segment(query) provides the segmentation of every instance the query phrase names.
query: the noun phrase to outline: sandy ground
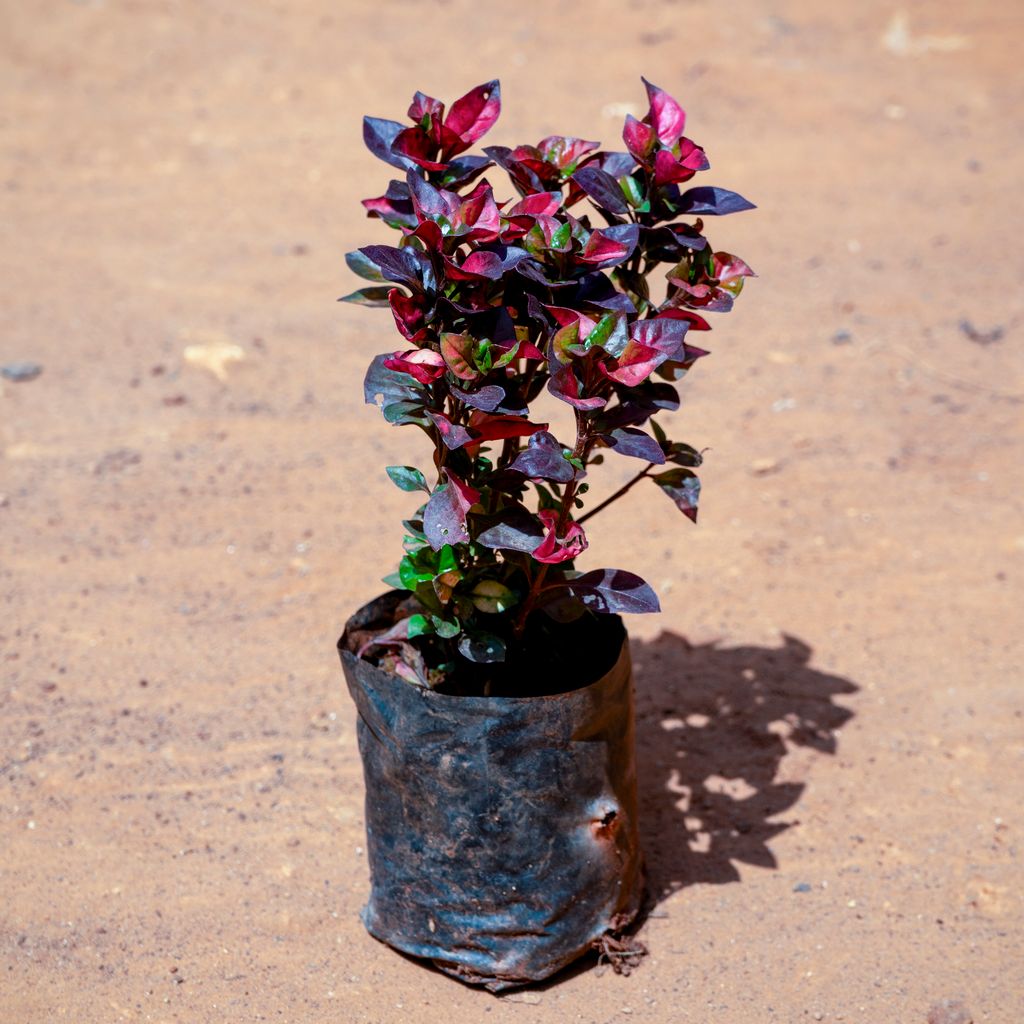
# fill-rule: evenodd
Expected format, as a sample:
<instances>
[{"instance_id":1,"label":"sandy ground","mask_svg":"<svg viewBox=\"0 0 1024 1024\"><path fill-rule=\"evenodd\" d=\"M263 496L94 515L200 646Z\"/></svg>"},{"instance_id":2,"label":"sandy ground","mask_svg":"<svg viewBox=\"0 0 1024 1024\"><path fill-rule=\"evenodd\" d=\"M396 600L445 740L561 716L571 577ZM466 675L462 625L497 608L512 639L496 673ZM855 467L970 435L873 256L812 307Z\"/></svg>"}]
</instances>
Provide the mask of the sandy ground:
<instances>
[{"instance_id":1,"label":"sandy ground","mask_svg":"<svg viewBox=\"0 0 1024 1024\"><path fill-rule=\"evenodd\" d=\"M39 2L3 1L0 43L1 364L32 359L44 367L37 380L0 383L0 885L0 1021L6 1022L621 1022L1019 1022L1024 1016L1021 868L1024 725L1019 677L1024 546L1020 474L1024 420L1022 260L1020 6L1010 3L882 3L532 2ZM631 622L638 673L644 838L660 903L642 933L652 955L629 979L588 967L508 999L465 988L374 943L356 919L367 885L353 716L332 646L342 623L392 569L409 500L388 484L382 466L416 457L416 434L390 429L358 394L364 363L395 343L388 315L334 304L352 286L341 254L387 234L356 202L381 191L389 172L360 146L359 115L399 116L417 86L446 98L500 75L506 110L490 141L512 144L559 131L614 143L627 105L643 111L641 73L680 96L716 170L709 181L748 194L761 208L711 227L716 246L741 253L761 274L709 339L715 354L690 377L676 434L709 452L701 526L691 527L660 495L636 493L593 523L591 563L631 567L660 589L664 614ZM201 365L184 359L188 345L221 354L228 344L244 358Z\"/></svg>"}]
</instances>

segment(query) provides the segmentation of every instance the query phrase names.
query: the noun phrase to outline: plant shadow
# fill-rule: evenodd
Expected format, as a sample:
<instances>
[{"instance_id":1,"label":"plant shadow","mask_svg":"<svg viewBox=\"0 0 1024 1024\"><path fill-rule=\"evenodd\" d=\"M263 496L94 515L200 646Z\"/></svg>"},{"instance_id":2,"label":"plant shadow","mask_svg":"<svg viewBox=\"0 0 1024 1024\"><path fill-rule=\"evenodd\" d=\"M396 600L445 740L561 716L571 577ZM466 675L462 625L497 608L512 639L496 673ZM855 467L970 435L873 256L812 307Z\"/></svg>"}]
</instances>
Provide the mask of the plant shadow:
<instances>
[{"instance_id":1,"label":"plant shadow","mask_svg":"<svg viewBox=\"0 0 1024 1024\"><path fill-rule=\"evenodd\" d=\"M648 872L648 909L677 890L696 883L722 884L739 880L738 863L774 869L778 865L768 841L798 822L776 820L777 816L792 809L805 789L804 781L778 781L781 765L794 745L834 755L837 748L836 731L854 716L833 698L859 691L852 681L811 668L812 648L787 634L781 647L691 645L684 637L665 632L655 640L631 644L637 692L637 759L641 834Z\"/></svg>"}]
</instances>

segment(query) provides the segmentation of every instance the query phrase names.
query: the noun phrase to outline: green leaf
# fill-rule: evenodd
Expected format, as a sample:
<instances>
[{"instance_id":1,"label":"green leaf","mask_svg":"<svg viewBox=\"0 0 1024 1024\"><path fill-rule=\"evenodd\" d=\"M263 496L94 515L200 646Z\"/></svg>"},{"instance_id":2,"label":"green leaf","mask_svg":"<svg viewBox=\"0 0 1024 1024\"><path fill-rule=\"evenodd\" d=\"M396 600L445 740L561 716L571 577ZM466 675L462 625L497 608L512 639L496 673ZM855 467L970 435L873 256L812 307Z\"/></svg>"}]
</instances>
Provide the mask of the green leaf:
<instances>
[{"instance_id":1,"label":"green leaf","mask_svg":"<svg viewBox=\"0 0 1024 1024\"><path fill-rule=\"evenodd\" d=\"M448 640L461 632L461 626L458 620L446 620L437 616L431 616L431 620L437 635Z\"/></svg>"},{"instance_id":2,"label":"green leaf","mask_svg":"<svg viewBox=\"0 0 1024 1024\"><path fill-rule=\"evenodd\" d=\"M429 548L423 548L418 551L404 556L399 564L399 576L404 587L409 590L415 591L419 584L431 581L434 575L433 569L425 569L422 564L422 555L426 552L433 553Z\"/></svg>"},{"instance_id":3,"label":"green leaf","mask_svg":"<svg viewBox=\"0 0 1024 1024\"><path fill-rule=\"evenodd\" d=\"M408 637L410 638L435 632L433 621L422 614L414 614L408 618Z\"/></svg>"},{"instance_id":4,"label":"green leaf","mask_svg":"<svg viewBox=\"0 0 1024 1024\"><path fill-rule=\"evenodd\" d=\"M339 302L347 302L372 307L390 307L388 296L392 289L388 287L369 287L357 290L338 299Z\"/></svg>"},{"instance_id":5,"label":"green leaf","mask_svg":"<svg viewBox=\"0 0 1024 1024\"><path fill-rule=\"evenodd\" d=\"M645 198L642 188L637 179L628 175L619 180L619 183L627 200L632 207L637 208L644 204Z\"/></svg>"},{"instance_id":6,"label":"green leaf","mask_svg":"<svg viewBox=\"0 0 1024 1024\"><path fill-rule=\"evenodd\" d=\"M458 570L459 567L455 555L453 547L448 544L444 544L437 554L437 570L438 574Z\"/></svg>"},{"instance_id":7,"label":"green leaf","mask_svg":"<svg viewBox=\"0 0 1024 1024\"><path fill-rule=\"evenodd\" d=\"M550 246L551 250L562 250L566 249L572 236L572 227L570 223L566 222L557 229L552 235Z\"/></svg>"},{"instance_id":8,"label":"green leaf","mask_svg":"<svg viewBox=\"0 0 1024 1024\"><path fill-rule=\"evenodd\" d=\"M391 480L402 490L409 492L419 489L429 494L430 489L422 472L414 467L406 466L387 466L386 471Z\"/></svg>"},{"instance_id":9,"label":"green leaf","mask_svg":"<svg viewBox=\"0 0 1024 1024\"><path fill-rule=\"evenodd\" d=\"M382 578L382 582L394 589L408 589L404 583L399 572L394 572Z\"/></svg>"}]
</instances>

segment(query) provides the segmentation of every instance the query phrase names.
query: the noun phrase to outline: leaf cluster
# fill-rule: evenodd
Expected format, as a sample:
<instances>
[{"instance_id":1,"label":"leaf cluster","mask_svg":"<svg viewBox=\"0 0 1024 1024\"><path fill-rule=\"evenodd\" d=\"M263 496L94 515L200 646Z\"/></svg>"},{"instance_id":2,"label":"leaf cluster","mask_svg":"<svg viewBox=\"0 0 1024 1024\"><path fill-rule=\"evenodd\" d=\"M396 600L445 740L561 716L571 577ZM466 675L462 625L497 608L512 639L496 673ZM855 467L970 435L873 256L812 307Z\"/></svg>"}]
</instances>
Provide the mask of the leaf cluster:
<instances>
[{"instance_id":1,"label":"leaf cluster","mask_svg":"<svg viewBox=\"0 0 1024 1024\"><path fill-rule=\"evenodd\" d=\"M654 417L679 408L678 382L707 351L690 342L691 333L711 330L706 315L730 310L751 270L738 256L714 251L704 233L704 219L753 208L742 196L720 188L687 184L709 165L703 149L685 136L686 113L668 93L645 81L650 109L642 120L627 116L622 135L625 151L603 151L597 142L552 135L533 145L485 147L481 156L466 153L495 123L502 108L498 81L478 86L449 106L418 91L408 110L409 123L366 117L363 134L370 152L400 172L383 195L362 201L366 211L400 233L396 245L367 245L347 255L349 268L369 283L343 300L390 309L403 344L371 361L363 393L393 425L412 425L427 435L433 460L428 473L409 465L386 468L396 486L423 499L405 525L405 553L387 583L409 592L408 615L375 641L404 675L427 686L456 674L468 663L487 665L509 659L535 611L563 623L588 613L656 612L659 602L649 585L630 572L611 568L578 572L575 562L588 546L584 521L648 478L691 520L698 518L700 452L670 438ZM611 497L586 512L589 471L609 454L639 461L642 469ZM530 411L544 391L571 407L576 436L560 439ZM496 167L506 173L515 196L496 196L484 173ZM664 294L651 294L655 274L665 281Z\"/></svg>"}]
</instances>

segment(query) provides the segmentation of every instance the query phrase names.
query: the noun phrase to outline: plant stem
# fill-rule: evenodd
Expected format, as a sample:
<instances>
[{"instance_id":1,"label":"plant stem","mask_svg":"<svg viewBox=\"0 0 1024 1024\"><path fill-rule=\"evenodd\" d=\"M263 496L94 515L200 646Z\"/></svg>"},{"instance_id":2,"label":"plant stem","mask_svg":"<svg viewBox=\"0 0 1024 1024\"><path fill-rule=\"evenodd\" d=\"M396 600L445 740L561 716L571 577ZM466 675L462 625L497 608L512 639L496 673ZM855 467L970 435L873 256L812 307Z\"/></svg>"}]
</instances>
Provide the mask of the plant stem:
<instances>
[{"instance_id":1,"label":"plant stem","mask_svg":"<svg viewBox=\"0 0 1024 1024\"><path fill-rule=\"evenodd\" d=\"M646 467L633 478L607 498L584 515L575 521L579 524L583 524L587 520L617 500L629 491L638 482L648 476L649 472L653 467L655 463L649 463Z\"/></svg>"},{"instance_id":2,"label":"plant stem","mask_svg":"<svg viewBox=\"0 0 1024 1024\"><path fill-rule=\"evenodd\" d=\"M524 602L513 628L514 635L517 640L521 638L529 615L533 608L547 574L548 564L543 562L531 584L530 590ZM573 457L580 460L584 459L591 442L586 417L577 409L575 413L577 434ZM575 480L568 485L562 498L559 515L554 532L556 539L564 532L578 484Z\"/></svg>"}]
</instances>

